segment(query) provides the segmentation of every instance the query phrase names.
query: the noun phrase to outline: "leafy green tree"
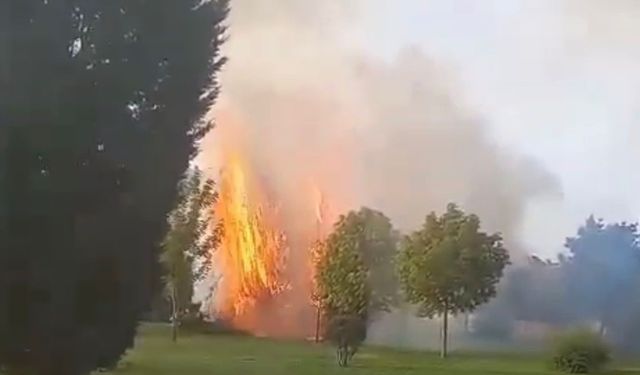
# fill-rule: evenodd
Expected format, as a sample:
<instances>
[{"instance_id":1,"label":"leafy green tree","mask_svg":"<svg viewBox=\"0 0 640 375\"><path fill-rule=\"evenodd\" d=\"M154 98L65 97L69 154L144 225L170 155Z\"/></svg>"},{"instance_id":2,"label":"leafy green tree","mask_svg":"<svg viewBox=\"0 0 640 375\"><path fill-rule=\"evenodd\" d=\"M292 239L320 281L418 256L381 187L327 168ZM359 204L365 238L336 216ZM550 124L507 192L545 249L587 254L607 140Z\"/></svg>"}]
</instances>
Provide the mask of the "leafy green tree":
<instances>
[{"instance_id":1,"label":"leafy green tree","mask_svg":"<svg viewBox=\"0 0 640 375\"><path fill-rule=\"evenodd\" d=\"M346 367L366 337L367 325L376 311L386 310L395 299L396 292L393 268L389 266L395 255L397 235L388 219L382 213L367 208L363 208L357 212L352 211L338 220L333 231L316 252L316 298L323 311L324 318L326 322L325 335L337 345L337 359L340 366Z\"/></svg>"},{"instance_id":2,"label":"leafy green tree","mask_svg":"<svg viewBox=\"0 0 640 375\"><path fill-rule=\"evenodd\" d=\"M400 303L399 285L393 265L397 254L397 246L401 237L399 232L393 228L391 221L381 212L364 207L359 210L353 220L354 224L358 223L361 233L358 248L362 252L364 263L368 270L368 282L371 288L372 296L372 311L386 311Z\"/></svg>"},{"instance_id":3,"label":"leafy green tree","mask_svg":"<svg viewBox=\"0 0 640 375\"><path fill-rule=\"evenodd\" d=\"M325 331L325 337L331 340L337 347L337 361L340 366L346 367L357 351L361 343L366 337L366 324L371 297L371 291L367 283L367 270L363 263L361 255L354 251L353 247L345 244L328 244L326 248L326 255L319 265L320 269L317 278L321 290L320 299L326 324Z\"/></svg>"},{"instance_id":4,"label":"leafy green tree","mask_svg":"<svg viewBox=\"0 0 640 375\"><path fill-rule=\"evenodd\" d=\"M448 323L448 316L472 311L480 305L485 303L496 295L496 287L503 274L503 270L509 262L508 251L503 247L501 236L497 234L486 234L480 230L480 219L474 215L467 215L454 204L449 204L445 213L438 217L434 212L428 215L422 228L414 232L403 241L397 261L398 273L407 301L419 305L419 314L426 317L443 316L441 357L447 357Z\"/></svg>"},{"instance_id":5,"label":"leafy green tree","mask_svg":"<svg viewBox=\"0 0 640 375\"><path fill-rule=\"evenodd\" d=\"M223 23L228 11L227 0L108 0L9 0L0 2L0 186L0 366L17 372L44 375L81 375L101 367L113 367L126 349L132 346L138 320L149 305L153 290L161 287L157 249L166 231L166 217L175 202L178 184L198 148L198 142L213 124L202 119L218 95L216 74L224 60L219 55L225 32Z\"/></svg>"},{"instance_id":6,"label":"leafy green tree","mask_svg":"<svg viewBox=\"0 0 640 375\"><path fill-rule=\"evenodd\" d=\"M192 169L180 186L178 203L168 218L169 230L162 244L162 252L160 260L165 269L165 292L171 302L172 340L176 341L181 317L193 307L192 298L195 284L209 276L211 253L219 243L222 226L211 227L212 219L211 215L213 206L218 199L213 180L209 179L202 181L202 174L199 168Z\"/></svg>"}]
</instances>

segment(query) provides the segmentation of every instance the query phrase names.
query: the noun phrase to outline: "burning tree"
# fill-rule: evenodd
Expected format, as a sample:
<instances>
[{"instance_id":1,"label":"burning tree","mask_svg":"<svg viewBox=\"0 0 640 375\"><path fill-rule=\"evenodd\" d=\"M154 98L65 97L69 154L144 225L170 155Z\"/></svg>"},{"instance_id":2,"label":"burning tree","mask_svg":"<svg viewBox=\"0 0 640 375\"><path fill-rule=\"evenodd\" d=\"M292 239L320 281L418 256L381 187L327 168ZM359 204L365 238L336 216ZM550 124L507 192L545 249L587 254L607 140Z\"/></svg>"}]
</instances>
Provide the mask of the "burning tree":
<instances>
[{"instance_id":1,"label":"burning tree","mask_svg":"<svg viewBox=\"0 0 640 375\"><path fill-rule=\"evenodd\" d=\"M439 217L434 213L428 215L422 228L404 239L398 259L398 273L408 302L419 305L421 315L429 317L442 316L443 320L441 357L447 357L448 322L448 315L472 311L478 306L487 302L496 295L496 287L509 260L508 252L503 246L500 234L490 234L480 231L480 219L474 215L467 215L454 204L450 204L444 214Z\"/></svg>"},{"instance_id":2,"label":"burning tree","mask_svg":"<svg viewBox=\"0 0 640 375\"><path fill-rule=\"evenodd\" d=\"M281 277L286 247L284 236L276 224L275 210L270 206L269 200L261 189L256 188L257 182L253 180L247 163L237 154L232 154L226 161L225 168L220 175L220 198L214 206L216 216L221 222L223 235L221 239L221 251L217 254L220 268L224 271L217 294L219 312L222 318L238 325L240 319L246 316L260 299L269 299L283 290L284 283ZM249 327L235 327L245 329Z\"/></svg>"},{"instance_id":3,"label":"burning tree","mask_svg":"<svg viewBox=\"0 0 640 375\"><path fill-rule=\"evenodd\" d=\"M156 249L166 227L166 216L175 201L176 185L196 151L197 142L212 126L200 120L217 96L216 73L224 61L219 57L227 11L227 0L164 0L62 1L23 0L0 1L0 200L0 366L19 372L52 375L85 374L98 367L112 367L133 341L137 320L148 303L152 288L159 279Z\"/></svg>"},{"instance_id":4,"label":"burning tree","mask_svg":"<svg viewBox=\"0 0 640 375\"><path fill-rule=\"evenodd\" d=\"M325 336L337 345L337 359L340 366L346 367L366 337L368 323L376 311L386 310L396 295L393 281L393 269L390 265L395 253L397 236L388 218L382 213L363 207L359 212L351 212L344 216L340 217L329 237L316 248L315 298L317 303L322 309L326 323Z\"/></svg>"}]
</instances>

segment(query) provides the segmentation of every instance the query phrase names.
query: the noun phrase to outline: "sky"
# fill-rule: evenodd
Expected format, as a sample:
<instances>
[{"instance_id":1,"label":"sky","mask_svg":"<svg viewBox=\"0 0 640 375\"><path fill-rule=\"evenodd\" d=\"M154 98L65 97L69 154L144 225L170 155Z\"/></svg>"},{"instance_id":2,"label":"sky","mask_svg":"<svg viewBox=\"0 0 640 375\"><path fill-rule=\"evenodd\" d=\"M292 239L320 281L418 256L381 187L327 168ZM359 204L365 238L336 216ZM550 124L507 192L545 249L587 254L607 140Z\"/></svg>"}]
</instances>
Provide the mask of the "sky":
<instances>
[{"instance_id":1,"label":"sky","mask_svg":"<svg viewBox=\"0 0 640 375\"><path fill-rule=\"evenodd\" d=\"M573 234L588 215L592 214L610 221L637 221L640 211L640 178L636 170L640 156L640 26L636 21L640 16L640 1L624 0L374 0L369 3L368 17L358 29L370 53L389 59L408 45L419 47L432 58L451 67L455 73L465 100L489 128L492 136L501 146L535 158L560 181L562 194L538 198L529 203L522 228L522 239L531 252L549 257L561 250L564 238Z\"/></svg>"}]
</instances>

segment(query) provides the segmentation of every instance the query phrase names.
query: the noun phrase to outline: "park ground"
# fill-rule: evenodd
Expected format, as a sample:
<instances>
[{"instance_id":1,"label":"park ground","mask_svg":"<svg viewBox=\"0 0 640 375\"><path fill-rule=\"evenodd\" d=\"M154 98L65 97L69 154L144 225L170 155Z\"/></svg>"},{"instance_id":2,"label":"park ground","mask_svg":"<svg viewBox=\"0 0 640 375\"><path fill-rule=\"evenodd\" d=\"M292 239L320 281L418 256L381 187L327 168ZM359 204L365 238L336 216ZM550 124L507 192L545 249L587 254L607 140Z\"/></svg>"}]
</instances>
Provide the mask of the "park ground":
<instances>
[{"instance_id":1,"label":"park ground","mask_svg":"<svg viewBox=\"0 0 640 375\"><path fill-rule=\"evenodd\" d=\"M123 360L118 369L110 374L145 375L307 375L344 374L352 375L377 374L385 375L416 374L443 375L448 374L490 375L523 374L558 374L549 367L548 362L542 354L511 354L466 353L454 352L447 360L441 360L436 353L409 351L402 351L380 348L366 347L357 355L351 367L346 369L337 367L334 360L334 350L329 346L310 343L290 342L239 336L208 334L194 334L181 337L177 344L171 343L169 327L158 325L144 325L140 330L135 347ZM606 374L640 374L640 362L634 363L617 361Z\"/></svg>"}]
</instances>

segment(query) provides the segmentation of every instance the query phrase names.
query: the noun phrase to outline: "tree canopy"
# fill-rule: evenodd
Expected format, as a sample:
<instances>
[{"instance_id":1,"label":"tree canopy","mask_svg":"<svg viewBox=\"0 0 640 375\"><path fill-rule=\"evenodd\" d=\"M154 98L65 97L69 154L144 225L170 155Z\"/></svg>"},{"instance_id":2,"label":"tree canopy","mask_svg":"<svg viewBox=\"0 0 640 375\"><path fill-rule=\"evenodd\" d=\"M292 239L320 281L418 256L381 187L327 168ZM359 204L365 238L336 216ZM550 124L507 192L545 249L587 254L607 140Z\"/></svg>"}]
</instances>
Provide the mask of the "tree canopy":
<instances>
[{"instance_id":1,"label":"tree canopy","mask_svg":"<svg viewBox=\"0 0 640 375\"><path fill-rule=\"evenodd\" d=\"M217 96L216 72L225 61L219 55L225 32L223 22L228 11L227 1L120 0L102 1L21 0L0 2L0 203L0 365L31 371L39 374L72 375L87 373L95 368L113 366L125 350L132 345L137 319L148 304L152 288L160 285L156 250L166 228L166 216L175 201L177 184L197 150L197 143L213 124L201 120Z\"/></svg>"},{"instance_id":2,"label":"tree canopy","mask_svg":"<svg viewBox=\"0 0 640 375\"><path fill-rule=\"evenodd\" d=\"M578 229L575 236L568 238L565 244L569 253L559 255L557 261L543 261L533 256L528 263L515 265L506 276L498 297L485 309L480 310L475 321L485 326L478 328L488 334L488 329L504 328L509 319L539 322L558 327L566 327L578 324L598 325L601 334L619 350L634 351L640 347L636 338L640 330L640 272L640 250L637 224L621 222L607 223L590 216Z\"/></svg>"},{"instance_id":3,"label":"tree canopy","mask_svg":"<svg viewBox=\"0 0 640 375\"><path fill-rule=\"evenodd\" d=\"M480 219L474 215L467 215L454 204L449 204L445 213L439 216L432 212L428 215L422 228L407 236L402 243L397 263L398 273L402 287L408 302L418 305L420 315L428 317L443 316L443 342L442 355L446 357L447 319L448 315L473 311L478 306L485 303L496 295L496 287L503 274L504 268L509 262L509 254L502 244L502 237L498 234L488 234L480 230Z\"/></svg>"},{"instance_id":4,"label":"tree canopy","mask_svg":"<svg viewBox=\"0 0 640 375\"><path fill-rule=\"evenodd\" d=\"M567 239L566 246L570 252L569 258L563 265L567 293L566 302L572 306L579 319L599 322L601 333L610 336L612 340L621 345L627 346L631 340L630 330L640 331L640 321L637 317L640 312L640 296L638 292L640 285L640 247L638 243L639 234L637 224L624 222L607 224L596 219L592 216L579 228L576 236Z\"/></svg>"},{"instance_id":5,"label":"tree canopy","mask_svg":"<svg viewBox=\"0 0 640 375\"><path fill-rule=\"evenodd\" d=\"M326 321L326 336L334 341L338 347L338 358L340 365L346 366L360 344L366 337L366 331L369 320L375 312L386 309L395 300L396 290L391 262L395 255L397 234L393 229L389 219L380 212L365 207L356 212L352 211L341 217L336 224L333 231L317 251L321 252L316 260L316 278L317 296Z\"/></svg>"}]
</instances>

